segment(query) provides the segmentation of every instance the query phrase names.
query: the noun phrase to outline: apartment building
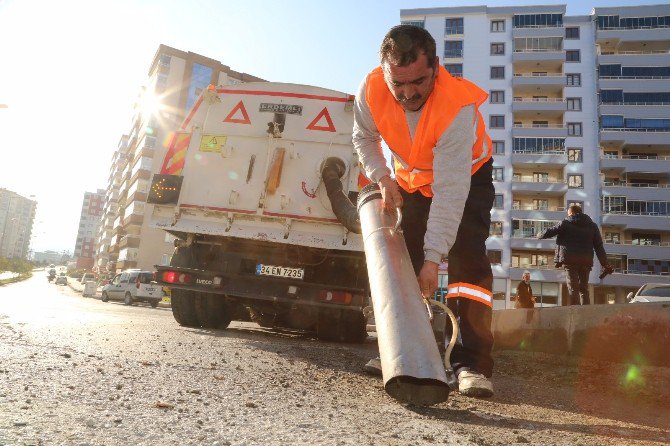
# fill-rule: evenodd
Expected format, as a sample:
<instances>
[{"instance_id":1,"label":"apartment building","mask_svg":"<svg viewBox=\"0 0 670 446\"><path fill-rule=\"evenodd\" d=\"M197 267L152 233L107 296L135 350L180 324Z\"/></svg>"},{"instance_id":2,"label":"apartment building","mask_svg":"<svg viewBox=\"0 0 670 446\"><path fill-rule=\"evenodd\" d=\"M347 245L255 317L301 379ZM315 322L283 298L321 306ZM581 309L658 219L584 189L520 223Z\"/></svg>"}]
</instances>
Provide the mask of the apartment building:
<instances>
[{"instance_id":1,"label":"apartment building","mask_svg":"<svg viewBox=\"0 0 670 446\"><path fill-rule=\"evenodd\" d=\"M229 85L263 80L245 73L235 71L218 61L198 54L160 45L150 65L146 86L142 88L134 108L128 134L121 137L112 158L103 208L102 222L97 235L95 266L101 272L115 272L130 268L152 269L155 264L167 264L174 249L173 238L163 231L149 227L144 220L145 213L149 211L146 201L152 174L159 172L170 138L170 133L178 127L203 89L210 85Z\"/></svg>"},{"instance_id":2,"label":"apartment building","mask_svg":"<svg viewBox=\"0 0 670 446\"><path fill-rule=\"evenodd\" d=\"M565 5L507 7L451 7L401 10L401 22L424 27L435 38L441 62L452 75L467 77L489 92L489 99L482 107L494 148L494 180L496 195L487 247L494 274L494 308L510 308L522 272L529 270L539 306L566 304L565 272L553 267L554 240L535 240L536 234L564 218L569 204L578 203L600 226L615 273L601 281L597 261L589 279L592 295L597 303L624 302L625 294L648 282L670 283L670 190L668 186L670 160L670 5L605 8L595 8L589 16L567 16Z\"/></svg>"},{"instance_id":3,"label":"apartment building","mask_svg":"<svg viewBox=\"0 0 670 446\"><path fill-rule=\"evenodd\" d=\"M0 257L15 259L27 259L29 252L30 242L35 215L37 203L36 201L22 196L12 191L0 187Z\"/></svg>"},{"instance_id":4,"label":"apartment building","mask_svg":"<svg viewBox=\"0 0 670 446\"><path fill-rule=\"evenodd\" d=\"M106 191L98 188L97 192L85 192L83 200L74 252L74 256L77 268L86 269L92 268L94 261L94 255L96 251L96 235L98 234L105 196Z\"/></svg>"}]
</instances>

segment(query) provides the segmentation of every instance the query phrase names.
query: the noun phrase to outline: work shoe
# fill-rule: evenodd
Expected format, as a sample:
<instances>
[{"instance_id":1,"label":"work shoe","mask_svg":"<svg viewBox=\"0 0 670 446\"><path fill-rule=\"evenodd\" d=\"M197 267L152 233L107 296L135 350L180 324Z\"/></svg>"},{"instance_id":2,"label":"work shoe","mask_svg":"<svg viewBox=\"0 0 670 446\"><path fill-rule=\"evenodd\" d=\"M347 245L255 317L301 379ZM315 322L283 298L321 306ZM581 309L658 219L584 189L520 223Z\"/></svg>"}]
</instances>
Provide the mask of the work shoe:
<instances>
[{"instance_id":1,"label":"work shoe","mask_svg":"<svg viewBox=\"0 0 670 446\"><path fill-rule=\"evenodd\" d=\"M376 357L367 362L363 368L366 372L371 374L373 375L382 376L382 371L380 357Z\"/></svg>"},{"instance_id":2,"label":"work shoe","mask_svg":"<svg viewBox=\"0 0 670 446\"><path fill-rule=\"evenodd\" d=\"M493 387L491 381L483 375L478 373L467 370L461 371L458 376L458 380L459 384L458 389L461 394L467 396L487 398L493 396Z\"/></svg>"}]
</instances>

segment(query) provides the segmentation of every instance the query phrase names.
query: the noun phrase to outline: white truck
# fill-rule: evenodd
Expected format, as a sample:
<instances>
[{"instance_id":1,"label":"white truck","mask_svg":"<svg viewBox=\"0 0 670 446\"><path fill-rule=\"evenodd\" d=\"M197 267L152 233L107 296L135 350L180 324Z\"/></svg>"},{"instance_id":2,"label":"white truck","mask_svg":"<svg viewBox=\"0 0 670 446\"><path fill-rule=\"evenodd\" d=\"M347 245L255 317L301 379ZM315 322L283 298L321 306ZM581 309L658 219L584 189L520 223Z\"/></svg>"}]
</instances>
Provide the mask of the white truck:
<instances>
[{"instance_id":1,"label":"white truck","mask_svg":"<svg viewBox=\"0 0 670 446\"><path fill-rule=\"evenodd\" d=\"M171 141L160 172L153 177L149 196L151 225L177 236L170 266L156 266L158 283L171 288L172 312L180 325L210 328L225 328L233 320L251 320L265 327L281 327L314 332L319 339L346 342L362 342L367 335L363 308L369 305L369 286L357 212L354 204L363 178L351 138L353 123L353 97L337 91L303 85L259 82L225 87L211 87L203 92Z\"/></svg>"}]
</instances>

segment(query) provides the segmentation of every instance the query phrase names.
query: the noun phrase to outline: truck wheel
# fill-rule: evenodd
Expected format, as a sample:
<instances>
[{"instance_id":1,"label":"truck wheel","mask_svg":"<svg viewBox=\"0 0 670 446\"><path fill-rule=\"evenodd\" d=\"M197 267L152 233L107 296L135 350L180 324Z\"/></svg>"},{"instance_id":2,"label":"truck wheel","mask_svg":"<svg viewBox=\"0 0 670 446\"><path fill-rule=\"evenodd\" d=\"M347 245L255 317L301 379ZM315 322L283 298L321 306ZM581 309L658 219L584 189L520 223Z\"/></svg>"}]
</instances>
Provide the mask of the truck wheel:
<instances>
[{"instance_id":1,"label":"truck wheel","mask_svg":"<svg viewBox=\"0 0 670 446\"><path fill-rule=\"evenodd\" d=\"M195 292L189 290L177 289L175 288L171 290L171 307L174 319L182 326L191 327L200 327L200 323L195 311Z\"/></svg>"},{"instance_id":2,"label":"truck wheel","mask_svg":"<svg viewBox=\"0 0 670 446\"><path fill-rule=\"evenodd\" d=\"M125 305L129 305L129 306L133 305L133 299L131 294L129 293L131 292L126 292L125 294L124 301Z\"/></svg>"},{"instance_id":3,"label":"truck wheel","mask_svg":"<svg viewBox=\"0 0 670 446\"><path fill-rule=\"evenodd\" d=\"M351 343L361 343L367 338L366 321L362 313L358 311L332 310L324 310L322 309L319 314L317 325L317 336L318 340Z\"/></svg>"},{"instance_id":4,"label":"truck wheel","mask_svg":"<svg viewBox=\"0 0 670 446\"><path fill-rule=\"evenodd\" d=\"M230 311L227 306L223 296L202 292L197 294L195 301L195 312L200 323L203 328L224 329L228 327L232 319Z\"/></svg>"},{"instance_id":5,"label":"truck wheel","mask_svg":"<svg viewBox=\"0 0 670 446\"><path fill-rule=\"evenodd\" d=\"M103 292L101 297L101 301L104 302L108 302L109 299L107 293L105 292Z\"/></svg>"}]
</instances>

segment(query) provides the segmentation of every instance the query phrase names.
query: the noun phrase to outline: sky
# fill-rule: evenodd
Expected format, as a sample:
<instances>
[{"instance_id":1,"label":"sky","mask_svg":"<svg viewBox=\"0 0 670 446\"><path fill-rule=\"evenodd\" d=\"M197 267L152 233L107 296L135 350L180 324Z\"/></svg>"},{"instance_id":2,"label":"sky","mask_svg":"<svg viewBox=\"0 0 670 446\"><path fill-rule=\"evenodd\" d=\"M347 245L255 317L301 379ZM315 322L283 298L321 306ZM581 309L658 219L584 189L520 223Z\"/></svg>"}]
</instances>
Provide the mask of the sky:
<instances>
[{"instance_id":1,"label":"sky","mask_svg":"<svg viewBox=\"0 0 670 446\"><path fill-rule=\"evenodd\" d=\"M3 164L0 170L0 186L27 197L32 195L38 202L31 246L33 250L74 251L75 242L84 193L106 188L111 158L121 136L129 131L133 104L140 87L146 82L149 66L160 43L186 51L191 51L220 61L235 71L244 72L272 81L306 84L353 93L366 73L377 64L377 51L382 38L389 28L398 24L401 9L453 6L516 6L551 3L538 1L335 0L331 1L301 0L287 1L253 0L236 1L116 0L112 2L95 0L0 0L0 153ZM568 15L587 15L594 6L614 6L663 3L658 1L572 1L566 1Z\"/></svg>"}]
</instances>

